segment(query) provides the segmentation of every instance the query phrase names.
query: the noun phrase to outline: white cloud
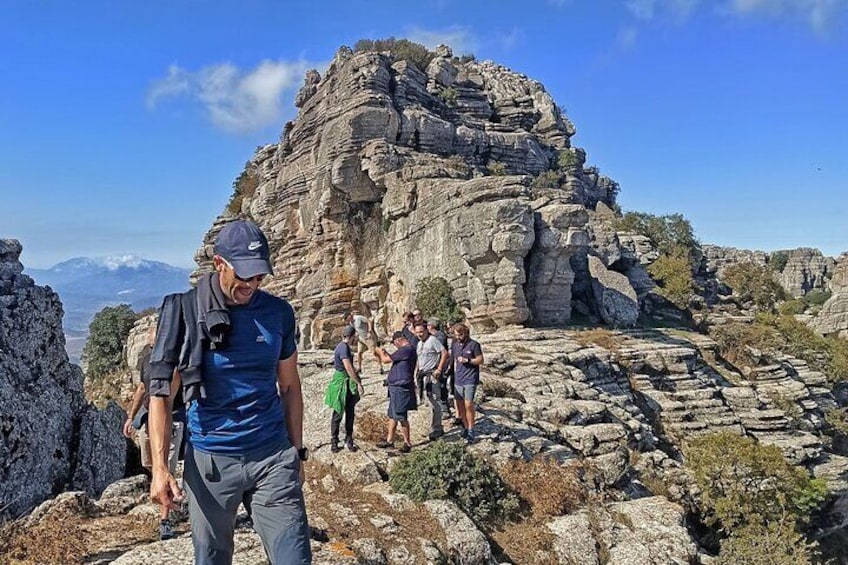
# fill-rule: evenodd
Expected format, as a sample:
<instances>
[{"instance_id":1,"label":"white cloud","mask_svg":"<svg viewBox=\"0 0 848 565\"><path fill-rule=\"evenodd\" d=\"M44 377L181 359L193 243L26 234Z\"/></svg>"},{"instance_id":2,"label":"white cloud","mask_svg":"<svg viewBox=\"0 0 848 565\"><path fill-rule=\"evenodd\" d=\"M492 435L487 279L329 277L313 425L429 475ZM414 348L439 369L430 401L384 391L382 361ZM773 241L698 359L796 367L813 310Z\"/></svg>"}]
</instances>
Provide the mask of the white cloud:
<instances>
[{"instance_id":1,"label":"white cloud","mask_svg":"<svg viewBox=\"0 0 848 565\"><path fill-rule=\"evenodd\" d=\"M175 65L169 68L166 76L153 82L147 96L147 106L153 110L161 100L178 97L185 97L201 104L214 124L230 132L245 132L281 122L283 94L298 87L305 71L313 66L304 61L272 61L266 60L251 70L245 71L230 63L211 65L192 72Z\"/></svg>"},{"instance_id":2,"label":"white cloud","mask_svg":"<svg viewBox=\"0 0 848 565\"><path fill-rule=\"evenodd\" d=\"M643 21L650 21L657 18L671 19L680 22L687 20L697 6L700 0L627 0L625 4L628 11L636 18Z\"/></svg>"},{"instance_id":3,"label":"white cloud","mask_svg":"<svg viewBox=\"0 0 848 565\"><path fill-rule=\"evenodd\" d=\"M822 32L837 19L848 12L848 0L728 0L725 7L727 12L738 15L763 15L775 18L797 19L799 18L817 32Z\"/></svg>"},{"instance_id":4,"label":"white cloud","mask_svg":"<svg viewBox=\"0 0 848 565\"><path fill-rule=\"evenodd\" d=\"M417 27L408 28L405 35L409 40L421 44L432 50L440 44L444 44L451 47L455 55L472 54L477 50L478 42L475 36L469 27L463 26L451 26L441 30L429 30Z\"/></svg>"}]
</instances>

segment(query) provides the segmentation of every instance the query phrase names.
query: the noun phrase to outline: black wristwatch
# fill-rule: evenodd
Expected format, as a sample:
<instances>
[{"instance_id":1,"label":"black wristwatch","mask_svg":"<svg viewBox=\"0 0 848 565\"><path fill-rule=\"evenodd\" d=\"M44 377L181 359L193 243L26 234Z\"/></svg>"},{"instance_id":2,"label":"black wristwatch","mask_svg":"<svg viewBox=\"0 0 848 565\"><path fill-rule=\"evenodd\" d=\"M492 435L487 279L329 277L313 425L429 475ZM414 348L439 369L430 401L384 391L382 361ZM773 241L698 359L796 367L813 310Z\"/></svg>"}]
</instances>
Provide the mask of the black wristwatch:
<instances>
[{"instance_id":1,"label":"black wristwatch","mask_svg":"<svg viewBox=\"0 0 848 565\"><path fill-rule=\"evenodd\" d=\"M308 449L307 447L303 447L297 450L299 460L301 461L307 461L309 454Z\"/></svg>"}]
</instances>

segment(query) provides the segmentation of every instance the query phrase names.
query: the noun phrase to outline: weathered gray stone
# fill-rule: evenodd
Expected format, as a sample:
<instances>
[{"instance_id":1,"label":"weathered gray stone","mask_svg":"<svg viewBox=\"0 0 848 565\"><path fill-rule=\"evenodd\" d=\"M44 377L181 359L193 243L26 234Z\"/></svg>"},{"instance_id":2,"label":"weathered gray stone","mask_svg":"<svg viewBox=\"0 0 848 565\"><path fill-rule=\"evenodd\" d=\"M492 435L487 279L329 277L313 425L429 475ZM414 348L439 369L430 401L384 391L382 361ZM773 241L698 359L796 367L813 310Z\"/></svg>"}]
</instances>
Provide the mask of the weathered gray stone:
<instances>
[{"instance_id":1,"label":"weathered gray stone","mask_svg":"<svg viewBox=\"0 0 848 565\"><path fill-rule=\"evenodd\" d=\"M609 270L599 258L589 255L588 259L592 288L601 317L608 324L615 327L631 327L636 324L639 314L638 298L626 275Z\"/></svg>"},{"instance_id":2,"label":"weathered gray stone","mask_svg":"<svg viewBox=\"0 0 848 565\"><path fill-rule=\"evenodd\" d=\"M425 508L439 523L444 531L447 538L449 557L453 560L469 565L491 565L494 560L491 549L485 536L463 512L452 501L442 500L431 500L424 503Z\"/></svg>"},{"instance_id":3,"label":"weathered gray stone","mask_svg":"<svg viewBox=\"0 0 848 565\"><path fill-rule=\"evenodd\" d=\"M0 271L6 284L0 285L0 518L21 515L57 492L70 487L96 495L108 484L123 475L125 442L120 433L121 411L116 406L101 414L85 403L82 387L83 379L82 370L68 362L61 325L62 307L57 295L46 287L35 286L32 279L22 274L19 259L21 244L15 240L0 240ZM110 453L99 453L98 449L109 449Z\"/></svg>"}]
</instances>

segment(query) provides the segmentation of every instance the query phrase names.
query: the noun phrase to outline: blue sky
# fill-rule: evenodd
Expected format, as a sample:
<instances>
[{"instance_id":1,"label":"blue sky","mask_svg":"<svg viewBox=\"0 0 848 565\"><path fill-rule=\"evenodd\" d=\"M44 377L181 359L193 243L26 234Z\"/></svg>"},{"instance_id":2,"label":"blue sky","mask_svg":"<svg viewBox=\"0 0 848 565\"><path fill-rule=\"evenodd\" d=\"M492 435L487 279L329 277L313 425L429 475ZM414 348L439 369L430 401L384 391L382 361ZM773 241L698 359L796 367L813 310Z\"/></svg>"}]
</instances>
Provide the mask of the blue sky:
<instances>
[{"instance_id":1,"label":"blue sky","mask_svg":"<svg viewBox=\"0 0 848 565\"><path fill-rule=\"evenodd\" d=\"M573 143L587 150L589 162L620 183L622 208L661 214L679 212L690 218L701 241L767 250L812 245L834 256L848 247L848 0L526 0L522 2L458 0L314 2L177 0L116 1L4 0L0 6L0 236L22 240L26 267L46 267L71 257L132 254L188 267L204 233L230 197L233 181L258 145L277 141L285 121L294 118L293 98L307 68L324 66L340 45L353 45L358 38L407 37L431 46L446 41L459 53L472 52L541 81L578 127Z\"/></svg>"}]
</instances>

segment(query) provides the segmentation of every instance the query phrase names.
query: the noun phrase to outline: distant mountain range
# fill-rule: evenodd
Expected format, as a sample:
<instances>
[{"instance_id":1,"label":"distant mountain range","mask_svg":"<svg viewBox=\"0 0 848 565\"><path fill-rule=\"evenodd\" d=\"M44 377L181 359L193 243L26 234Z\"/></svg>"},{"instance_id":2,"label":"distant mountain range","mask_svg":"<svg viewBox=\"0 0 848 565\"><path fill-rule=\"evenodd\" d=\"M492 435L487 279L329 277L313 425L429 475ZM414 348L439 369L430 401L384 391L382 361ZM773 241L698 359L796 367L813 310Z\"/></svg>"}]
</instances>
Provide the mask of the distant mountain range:
<instances>
[{"instance_id":1,"label":"distant mountain range","mask_svg":"<svg viewBox=\"0 0 848 565\"><path fill-rule=\"evenodd\" d=\"M88 326L95 314L105 307L127 303L137 312L152 307L158 307L166 294L188 289L191 270L172 266L161 262L146 260L133 255L116 257L94 258L79 257L67 260L48 269L25 269L27 273L40 285L49 286L59 294L64 308L63 324L67 342L66 347L72 362L77 363L88 333Z\"/></svg>"}]
</instances>

